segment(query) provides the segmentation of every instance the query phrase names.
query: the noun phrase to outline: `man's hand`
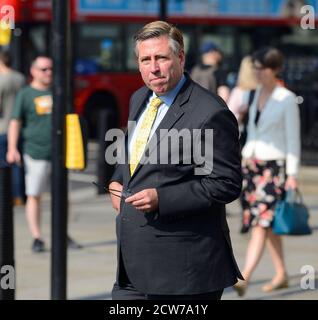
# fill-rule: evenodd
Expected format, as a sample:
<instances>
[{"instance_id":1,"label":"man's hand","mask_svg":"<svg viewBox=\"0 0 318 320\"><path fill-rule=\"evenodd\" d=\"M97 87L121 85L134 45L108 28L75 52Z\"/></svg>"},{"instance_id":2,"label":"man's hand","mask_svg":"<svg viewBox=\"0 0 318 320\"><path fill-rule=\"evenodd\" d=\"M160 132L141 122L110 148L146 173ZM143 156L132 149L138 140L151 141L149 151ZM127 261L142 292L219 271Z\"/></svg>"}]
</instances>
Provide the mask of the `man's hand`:
<instances>
[{"instance_id":1,"label":"man's hand","mask_svg":"<svg viewBox=\"0 0 318 320\"><path fill-rule=\"evenodd\" d=\"M21 164L21 157L20 152L16 149L9 149L6 156L7 162L10 164L14 163Z\"/></svg>"},{"instance_id":2,"label":"man's hand","mask_svg":"<svg viewBox=\"0 0 318 320\"><path fill-rule=\"evenodd\" d=\"M21 129L21 120L13 119L9 122L7 137L8 135L8 151L6 157L8 163L13 164L11 163L21 164L21 156L19 151L18 150L18 144L19 136Z\"/></svg>"},{"instance_id":3,"label":"man's hand","mask_svg":"<svg viewBox=\"0 0 318 320\"><path fill-rule=\"evenodd\" d=\"M119 196L120 196L123 189L123 186L119 183L114 181L109 184L109 189L118 190L118 192L115 192L110 190L110 194L113 208L119 213L120 209L120 203L121 199ZM117 194L118 196L116 196Z\"/></svg>"},{"instance_id":4,"label":"man's hand","mask_svg":"<svg viewBox=\"0 0 318 320\"><path fill-rule=\"evenodd\" d=\"M126 199L125 201L126 203L130 203L132 205L138 210L143 212L146 213L154 211L159 208L158 207L158 194L156 188L151 188L153 189L145 189L139 192L134 194Z\"/></svg>"}]
</instances>

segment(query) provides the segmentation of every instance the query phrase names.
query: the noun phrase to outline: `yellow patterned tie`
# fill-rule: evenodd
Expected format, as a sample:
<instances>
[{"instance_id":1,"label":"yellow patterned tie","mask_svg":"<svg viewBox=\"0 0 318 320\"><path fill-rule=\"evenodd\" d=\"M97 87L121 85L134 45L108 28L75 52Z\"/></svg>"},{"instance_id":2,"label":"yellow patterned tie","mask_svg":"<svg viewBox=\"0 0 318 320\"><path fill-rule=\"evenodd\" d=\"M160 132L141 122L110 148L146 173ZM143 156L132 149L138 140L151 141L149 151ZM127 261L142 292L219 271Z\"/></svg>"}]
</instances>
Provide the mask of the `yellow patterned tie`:
<instances>
[{"instance_id":1,"label":"yellow patterned tie","mask_svg":"<svg viewBox=\"0 0 318 320\"><path fill-rule=\"evenodd\" d=\"M151 130L152 126L157 114L158 108L163 102L157 97L151 101L143 119L141 126L139 130L134 144L132 150L130 158L130 172L132 176L138 164L145 149Z\"/></svg>"}]
</instances>

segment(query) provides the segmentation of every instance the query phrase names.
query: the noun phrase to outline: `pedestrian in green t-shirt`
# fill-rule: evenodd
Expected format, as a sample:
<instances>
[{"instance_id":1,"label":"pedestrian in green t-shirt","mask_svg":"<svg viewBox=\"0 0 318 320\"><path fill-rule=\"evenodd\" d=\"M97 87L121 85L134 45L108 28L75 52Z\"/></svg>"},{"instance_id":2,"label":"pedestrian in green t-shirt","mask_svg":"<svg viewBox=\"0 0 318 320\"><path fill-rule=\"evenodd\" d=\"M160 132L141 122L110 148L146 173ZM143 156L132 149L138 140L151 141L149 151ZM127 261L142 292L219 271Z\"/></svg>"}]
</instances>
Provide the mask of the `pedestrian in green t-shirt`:
<instances>
[{"instance_id":1,"label":"pedestrian in green t-shirt","mask_svg":"<svg viewBox=\"0 0 318 320\"><path fill-rule=\"evenodd\" d=\"M10 163L19 163L22 159L17 147L18 139L20 132L22 133L22 140L23 160L25 168L25 179L27 200L26 205L26 212L28 224L33 238L32 249L35 252L43 252L45 248L40 229L40 217L41 219L40 205L41 195L48 180L51 169L51 126L52 120L51 116L53 103L51 90L53 61L48 56L39 56L32 61L30 72L32 76L32 82L27 86L20 90L17 96L11 117L8 132L8 146L7 161ZM68 236L68 248L81 249L81 245Z\"/></svg>"},{"instance_id":2,"label":"pedestrian in green t-shirt","mask_svg":"<svg viewBox=\"0 0 318 320\"><path fill-rule=\"evenodd\" d=\"M30 71L32 76L32 82L27 86L20 90L17 96L11 117L8 132L8 146L7 161L10 163L19 163L22 159L17 147L19 134L22 133L22 140L23 160L25 168L25 180L27 200L26 205L26 212L28 225L34 240L32 246L33 252L39 252L44 251L44 242L41 237L40 224L40 216L41 218L40 205L41 195L48 180L50 172L51 142L51 124L52 102L51 86L52 82L52 70L53 64L51 58L44 56L39 56L32 62Z\"/></svg>"}]
</instances>

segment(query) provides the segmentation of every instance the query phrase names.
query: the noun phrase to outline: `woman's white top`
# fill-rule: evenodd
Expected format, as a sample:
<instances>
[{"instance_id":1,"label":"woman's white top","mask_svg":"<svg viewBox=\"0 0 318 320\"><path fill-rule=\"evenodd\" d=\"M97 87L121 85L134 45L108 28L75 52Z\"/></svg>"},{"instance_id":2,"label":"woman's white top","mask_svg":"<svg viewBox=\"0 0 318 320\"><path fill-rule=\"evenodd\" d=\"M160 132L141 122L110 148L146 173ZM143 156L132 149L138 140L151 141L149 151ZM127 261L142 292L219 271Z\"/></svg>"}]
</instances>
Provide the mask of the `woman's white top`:
<instances>
[{"instance_id":1,"label":"woman's white top","mask_svg":"<svg viewBox=\"0 0 318 320\"><path fill-rule=\"evenodd\" d=\"M296 102L296 98L295 94L285 88L280 86L276 86L260 114L258 124L255 126L255 119L257 111L257 106L261 87L257 88L254 99L249 110L249 117L247 141L242 151L243 158L255 158L261 160L286 160L286 171L287 175L297 176L298 172L300 159L300 125L299 108Z\"/></svg>"}]
</instances>

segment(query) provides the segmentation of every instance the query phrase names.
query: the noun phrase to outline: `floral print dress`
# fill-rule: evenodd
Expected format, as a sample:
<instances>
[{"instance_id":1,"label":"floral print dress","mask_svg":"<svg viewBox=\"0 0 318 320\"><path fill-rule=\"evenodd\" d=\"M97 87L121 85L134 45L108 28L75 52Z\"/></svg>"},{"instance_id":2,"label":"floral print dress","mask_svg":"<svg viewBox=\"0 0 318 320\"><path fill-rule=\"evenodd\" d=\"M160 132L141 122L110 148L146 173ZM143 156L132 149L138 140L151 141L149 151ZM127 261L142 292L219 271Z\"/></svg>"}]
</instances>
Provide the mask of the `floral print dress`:
<instances>
[{"instance_id":1,"label":"floral print dress","mask_svg":"<svg viewBox=\"0 0 318 320\"><path fill-rule=\"evenodd\" d=\"M265 228L271 227L274 214L274 209L276 202L284 195L284 186L286 177L285 172L285 160L274 160L268 161L253 159L243 159L242 163L243 177L243 193L242 202L244 210L249 209L249 214L247 218L250 225L254 226L259 225Z\"/></svg>"}]
</instances>

